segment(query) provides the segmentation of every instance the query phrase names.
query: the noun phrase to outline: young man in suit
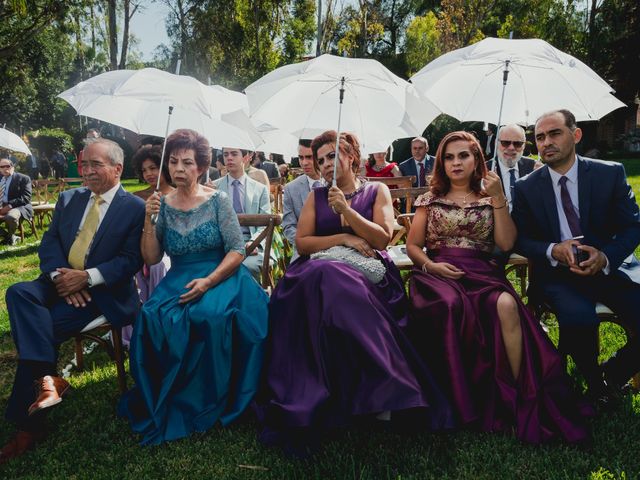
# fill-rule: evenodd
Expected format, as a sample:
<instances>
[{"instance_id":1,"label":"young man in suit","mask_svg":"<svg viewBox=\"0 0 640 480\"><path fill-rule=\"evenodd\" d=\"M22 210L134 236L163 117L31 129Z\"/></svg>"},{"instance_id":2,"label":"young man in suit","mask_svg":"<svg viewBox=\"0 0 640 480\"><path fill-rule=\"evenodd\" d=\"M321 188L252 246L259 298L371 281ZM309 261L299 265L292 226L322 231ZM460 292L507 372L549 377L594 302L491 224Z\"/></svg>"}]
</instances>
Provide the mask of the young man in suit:
<instances>
[{"instance_id":1,"label":"young man in suit","mask_svg":"<svg viewBox=\"0 0 640 480\"><path fill-rule=\"evenodd\" d=\"M83 174L87 186L66 191L60 194L49 229L43 236L39 251L41 275L34 281L18 283L7 289L6 300L12 335L19 358L12 392L7 405L6 419L17 424L18 432L0 451L0 464L22 454L45 437L44 415L49 408L59 403L70 385L56 373L57 347L64 341L78 333L95 318L103 315L114 326L123 326L134 322L139 300L132 278L142 265L140 242L145 210L143 200L124 191L120 184L123 162L123 150L114 142L98 138L84 149Z\"/></svg>"},{"instance_id":2,"label":"young man in suit","mask_svg":"<svg viewBox=\"0 0 640 480\"><path fill-rule=\"evenodd\" d=\"M300 139L298 147L298 156L301 167L304 173L289 183L285 185L283 197L283 218L282 225L285 236L294 249L293 255L291 261L295 260L298 256L296 249L295 240L298 222L303 205L312 189L323 186L324 183L320 176L320 172L316 169L311 148L311 140L307 139Z\"/></svg>"},{"instance_id":3,"label":"young man in suit","mask_svg":"<svg viewBox=\"0 0 640 480\"><path fill-rule=\"evenodd\" d=\"M560 350L571 355L587 381L591 397L604 407L617 397L629 378L640 370L640 336L635 336L600 368L597 362L598 351L597 332L599 320L594 307L598 301L604 303L626 324L637 333L640 326L640 264L632 254L640 242L640 213L621 164L590 159L576 155L575 146L583 136L573 114L565 109L545 114L536 121L535 137L540 157L545 166L533 172L515 184L513 217L518 229L517 251L529 258L532 263L530 298L540 298L549 303L555 312L560 326Z\"/></svg>"},{"instance_id":4,"label":"young man in suit","mask_svg":"<svg viewBox=\"0 0 640 480\"><path fill-rule=\"evenodd\" d=\"M0 224L4 223L6 227L6 233L0 229L0 235L4 235L4 242L10 245L14 245L18 239L14 234L19 224L20 218L31 219L33 216L33 209L31 204L32 188L31 180L28 176L15 172L13 161L6 157L0 157Z\"/></svg>"},{"instance_id":5,"label":"young man in suit","mask_svg":"<svg viewBox=\"0 0 640 480\"><path fill-rule=\"evenodd\" d=\"M426 176L431 174L434 165L435 157L428 155L429 147L427 139L423 137L417 137L412 140L411 145L412 157L406 160L399 165L399 169L403 176L415 176L413 187L422 187L428 185Z\"/></svg>"},{"instance_id":6,"label":"young man in suit","mask_svg":"<svg viewBox=\"0 0 640 480\"><path fill-rule=\"evenodd\" d=\"M236 213L255 214L272 214L268 188L261 183L254 180L245 173L245 169L249 166L252 156L252 152L236 148L226 147L222 150L224 161L228 174L213 182L216 188L228 194ZM264 259L261 249L257 249L250 255L246 257L243 263L251 272L255 279L260 281L260 268ZM253 227L242 227L243 236L247 245L258 236L263 228Z\"/></svg>"},{"instance_id":7,"label":"young man in suit","mask_svg":"<svg viewBox=\"0 0 640 480\"><path fill-rule=\"evenodd\" d=\"M516 124L507 125L499 129L498 138L498 157L497 172L501 179L502 185L509 204L510 212L512 209L513 190L518 179L530 173L541 165L533 159L523 156L524 146L526 141L524 129ZM493 170L493 160L488 161L488 169Z\"/></svg>"},{"instance_id":8,"label":"young man in suit","mask_svg":"<svg viewBox=\"0 0 640 480\"><path fill-rule=\"evenodd\" d=\"M256 152L253 163L254 167L264 171L267 175L269 179L280 178L280 175L278 167L276 163L268 160L267 161L264 155L264 152Z\"/></svg>"}]
</instances>

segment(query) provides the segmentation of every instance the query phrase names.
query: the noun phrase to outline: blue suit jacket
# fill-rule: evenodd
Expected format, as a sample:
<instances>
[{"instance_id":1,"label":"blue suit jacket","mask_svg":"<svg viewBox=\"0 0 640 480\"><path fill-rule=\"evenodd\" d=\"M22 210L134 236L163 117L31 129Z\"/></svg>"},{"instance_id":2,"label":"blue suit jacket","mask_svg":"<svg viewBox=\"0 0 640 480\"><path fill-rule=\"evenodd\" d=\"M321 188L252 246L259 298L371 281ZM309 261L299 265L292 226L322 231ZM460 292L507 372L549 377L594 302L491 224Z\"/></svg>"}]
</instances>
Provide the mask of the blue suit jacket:
<instances>
[{"instance_id":1,"label":"blue suit jacket","mask_svg":"<svg viewBox=\"0 0 640 480\"><path fill-rule=\"evenodd\" d=\"M110 323L117 326L129 324L134 321L139 303L139 298L133 282L133 276L141 267L143 262L140 250L140 241L144 218L144 202L139 198L126 192L121 186L116 193L110 206L96 233L86 260L86 268L97 268L105 279L105 283L91 288L92 299ZM90 189L83 187L60 193L50 226L43 236L39 250L40 268L46 278L59 267L71 268L68 262L68 255L77 233L85 209L91 195Z\"/></svg>"},{"instance_id":2,"label":"blue suit jacket","mask_svg":"<svg viewBox=\"0 0 640 480\"><path fill-rule=\"evenodd\" d=\"M410 158L404 161L399 165L399 169L403 176L415 176L415 180L413 183L413 187L418 187L418 174L414 158L410 156ZM429 175L432 173L435 161L435 157L427 154L425 160L425 174Z\"/></svg>"},{"instance_id":3,"label":"blue suit jacket","mask_svg":"<svg viewBox=\"0 0 640 480\"><path fill-rule=\"evenodd\" d=\"M596 247L606 255L610 263L611 273L622 276L640 284L640 263L632 254L640 242L640 213L632 190L627 182L624 167L619 163L602 161L578 157L578 188L580 223L584 238L582 243ZM560 267L552 268L545 254L550 243L560 243L560 228L552 182L548 167L544 166L516 182L512 215L518 230L516 251L529 258L534 264L536 272L534 281L553 280Z\"/></svg>"}]
</instances>

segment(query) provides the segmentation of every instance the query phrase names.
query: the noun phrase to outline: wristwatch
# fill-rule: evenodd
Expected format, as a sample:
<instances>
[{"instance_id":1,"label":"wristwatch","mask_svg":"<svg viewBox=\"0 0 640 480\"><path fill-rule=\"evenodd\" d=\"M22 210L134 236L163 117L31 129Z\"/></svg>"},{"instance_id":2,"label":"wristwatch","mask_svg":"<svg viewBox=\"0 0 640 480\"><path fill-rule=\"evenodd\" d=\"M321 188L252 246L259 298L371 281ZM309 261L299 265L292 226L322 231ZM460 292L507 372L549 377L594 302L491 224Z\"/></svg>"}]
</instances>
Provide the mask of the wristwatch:
<instances>
[{"instance_id":1,"label":"wristwatch","mask_svg":"<svg viewBox=\"0 0 640 480\"><path fill-rule=\"evenodd\" d=\"M88 271L85 270L85 273L86 271L88 277L87 280L87 284L88 288L90 288L94 285L93 284L91 276Z\"/></svg>"}]
</instances>

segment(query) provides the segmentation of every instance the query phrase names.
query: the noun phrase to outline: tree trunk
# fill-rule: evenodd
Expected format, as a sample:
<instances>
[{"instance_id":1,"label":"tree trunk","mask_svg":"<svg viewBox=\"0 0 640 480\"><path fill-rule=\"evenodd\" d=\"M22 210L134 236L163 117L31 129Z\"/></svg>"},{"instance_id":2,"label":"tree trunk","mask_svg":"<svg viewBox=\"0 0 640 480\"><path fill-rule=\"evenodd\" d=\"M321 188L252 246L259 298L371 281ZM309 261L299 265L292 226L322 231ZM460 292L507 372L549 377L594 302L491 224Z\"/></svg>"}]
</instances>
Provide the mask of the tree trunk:
<instances>
[{"instance_id":1,"label":"tree trunk","mask_svg":"<svg viewBox=\"0 0 640 480\"><path fill-rule=\"evenodd\" d=\"M184 5L182 0L177 0L178 10L178 17L180 33L180 57L184 66L183 71L191 72L190 66L188 62L187 55L187 45L188 39L186 23L186 13L184 10Z\"/></svg>"},{"instance_id":2,"label":"tree trunk","mask_svg":"<svg viewBox=\"0 0 640 480\"><path fill-rule=\"evenodd\" d=\"M260 72L262 63L261 60L260 46L259 29L259 12L260 8L259 4L259 0L254 0L253 3L255 32L254 34L255 38L256 58L256 68L257 72Z\"/></svg>"},{"instance_id":3,"label":"tree trunk","mask_svg":"<svg viewBox=\"0 0 640 480\"><path fill-rule=\"evenodd\" d=\"M129 27L130 19L132 15L130 15L130 0L124 0L124 23L122 43L121 54L120 58L119 69L125 69L128 51L129 33Z\"/></svg>"},{"instance_id":4,"label":"tree trunk","mask_svg":"<svg viewBox=\"0 0 640 480\"><path fill-rule=\"evenodd\" d=\"M118 0L108 0L108 20L109 42L110 64L111 70L118 70L118 59L117 61L118 53L117 30L116 1Z\"/></svg>"}]
</instances>

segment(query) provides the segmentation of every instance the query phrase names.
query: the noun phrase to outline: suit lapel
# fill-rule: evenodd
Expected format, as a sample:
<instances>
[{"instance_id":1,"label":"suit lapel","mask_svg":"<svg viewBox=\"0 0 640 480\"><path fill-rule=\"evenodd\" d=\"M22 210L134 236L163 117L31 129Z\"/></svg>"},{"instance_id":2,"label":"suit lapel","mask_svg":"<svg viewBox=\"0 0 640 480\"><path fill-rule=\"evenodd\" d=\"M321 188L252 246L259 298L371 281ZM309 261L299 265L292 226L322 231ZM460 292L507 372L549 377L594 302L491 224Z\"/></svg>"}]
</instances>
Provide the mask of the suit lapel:
<instances>
[{"instance_id":1,"label":"suit lapel","mask_svg":"<svg viewBox=\"0 0 640 480\"><path fill-rule=\"evenodd\" d=\"M306 199L311 190L308 180L305 175L304 181L301 182L301 187L299 190L300 198L300 202L301 208L306 200Z\"/></svg>"},{"instance_id":2,"label":"suit lapel","mask_svg":"<svg viewBox=\"0 0 640 480\"><path fill-rule=\"evenodd\" d=\"M73 243L78 232L84 212L91 196L91 191L88 188L84 191L73 196L75 197L70 201L74 204L69 206L71 215L71 227L67 232L62 232L70 237L68 242L69 250Z\"/></svg>"},{"instance_id":3,"label":"suit lapel","mask_svg":"<svg viewBox=\"0 0 640 480\"><path fill-rule=\"evenodd\" d=\"M559 221L557 210L555 195L550 175L547 166L543 171L539 178L539 191L542 197L542 200L544 204L544 209L548 218L550 228L553 233L553 239L557 241L561 240Z\"/></svg>"},{"instance_id":4,"label":"suit lapel","mask_svg":"<svg viewBox=\"0 0 640 480\"><path fill-rule=\"evenodd\" d=\"M578 195L580 218L580 224L582 232L586 234L588 225L588 214L590 210L591 190L591 177L589 173L589 167L588 163L583 161L579 156L578 158Z\"/></svg>"}]
</instances>

